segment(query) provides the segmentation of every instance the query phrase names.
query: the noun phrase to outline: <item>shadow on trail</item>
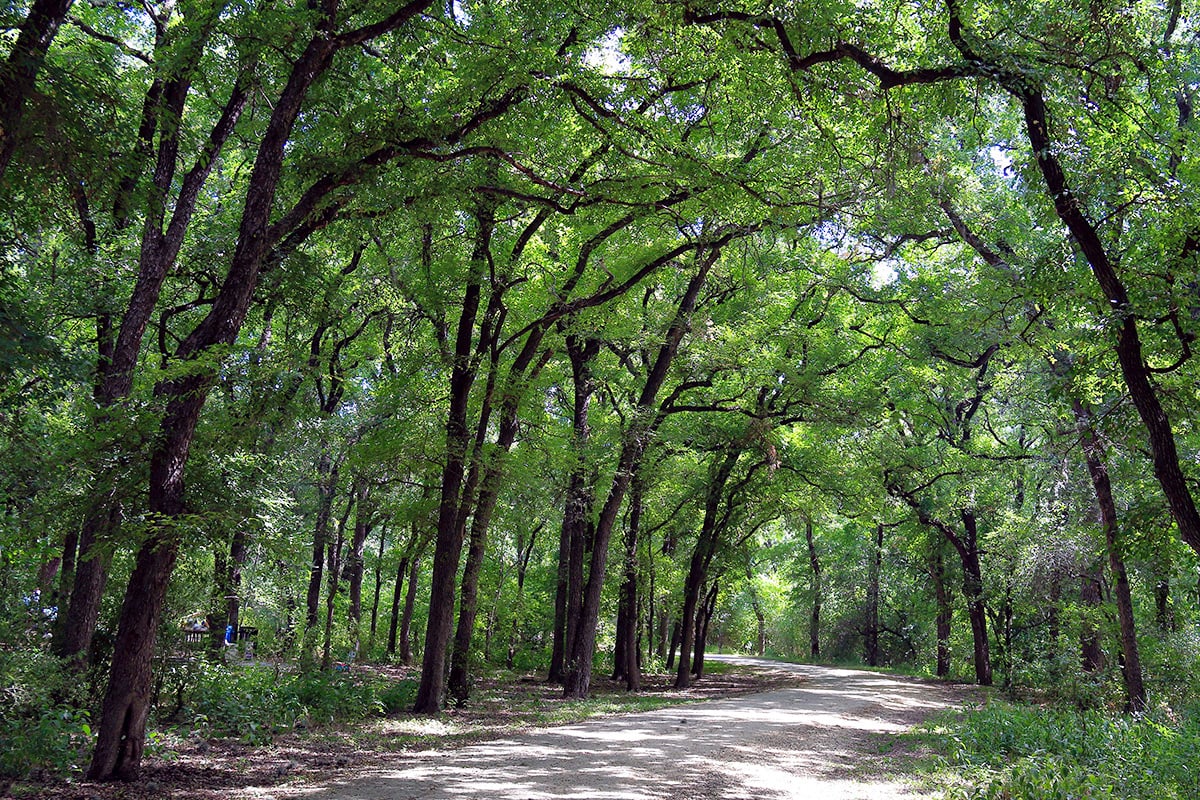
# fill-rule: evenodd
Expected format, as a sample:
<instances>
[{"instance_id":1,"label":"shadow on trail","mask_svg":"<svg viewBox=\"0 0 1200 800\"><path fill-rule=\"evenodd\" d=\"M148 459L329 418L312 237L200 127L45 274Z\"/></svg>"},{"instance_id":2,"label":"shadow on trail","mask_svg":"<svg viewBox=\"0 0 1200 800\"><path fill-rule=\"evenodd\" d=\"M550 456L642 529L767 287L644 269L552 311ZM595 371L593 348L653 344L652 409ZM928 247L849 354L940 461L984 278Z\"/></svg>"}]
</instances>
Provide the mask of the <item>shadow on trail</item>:
<instances>
[{"instance_id":1,"label":"shadow on trail","mask_svg":"<svg viewBox=\"0 0 1200 800\"><path fill-rule=\"evenodd\" d=\"M872 673L800 665L786 666L807 678L803 687L626 716L602 718L448 751L434 751L406 756L396 768L327 787L307 796L327 800L396 800L412 798L488 798L629 800L670 797L755 798L813 797L822 800L913 797L902 784L881 778L878 734L896 733L959 699L951 688Z\"/></svg>"}]
</instances>

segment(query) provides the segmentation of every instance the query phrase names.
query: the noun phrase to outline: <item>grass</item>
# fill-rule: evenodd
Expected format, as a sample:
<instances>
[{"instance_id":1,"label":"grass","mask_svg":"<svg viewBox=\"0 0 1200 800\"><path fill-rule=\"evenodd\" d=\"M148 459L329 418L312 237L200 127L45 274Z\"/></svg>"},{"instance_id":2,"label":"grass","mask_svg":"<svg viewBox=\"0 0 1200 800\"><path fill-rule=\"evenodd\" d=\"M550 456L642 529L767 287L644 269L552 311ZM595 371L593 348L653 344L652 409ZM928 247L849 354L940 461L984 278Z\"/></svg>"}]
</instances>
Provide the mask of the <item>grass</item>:
<instances>
[{"instance_id":1,"label":"grass","mask_svg":"<svg viewBox=\"0 0 1200 800\"><path fill-rule=\"evenodd\" d=\"M929 786L940 789L948 800L1077 800L1088 797L1121 800L1190 800L1200 795L1200 720L1195 713L1178 715L1164 708L1138 716L1123 715L1105 710L1069 710L992 700L982 707L933 719L906 737L932 749L938 757L929 759Z\"/></svg>"}]
</instances>

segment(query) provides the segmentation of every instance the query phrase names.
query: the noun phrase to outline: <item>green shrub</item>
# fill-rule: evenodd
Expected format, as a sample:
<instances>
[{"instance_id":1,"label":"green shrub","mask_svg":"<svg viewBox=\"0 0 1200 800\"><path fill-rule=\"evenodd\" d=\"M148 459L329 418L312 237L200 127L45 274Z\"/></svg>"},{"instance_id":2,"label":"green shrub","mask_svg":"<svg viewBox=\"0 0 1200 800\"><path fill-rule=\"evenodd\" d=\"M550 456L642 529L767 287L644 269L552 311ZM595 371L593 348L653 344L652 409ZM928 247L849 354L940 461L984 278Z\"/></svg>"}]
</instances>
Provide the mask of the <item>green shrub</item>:
<instances>
[{"instance_id":1,"label":"green shrub","mask_svg":"<svg viewBox=\"0 0 1200 800\"><path fill-rule=\"evenodd\" d=\"M92 738L88 712L63 705L42 710L35 718L15 718L6 714L0 720L0 776L22 778L39 771L65 775L80 768L90 753Z\"/></svg>"},{"instance_id":2,"label":"green shrub","mask_svg":"<svg viewBox=\"0 0 1200 800\"><path fill-rule=\"evenodd\" d=\"M955 719L943 719L926 726L944 750L948 762L967 783L951 789L947 796L953 800L1076 800L1080 798L1123 798L1129 800L1186 800L1200 796L1200 774L1194 769L1200 757L1200 719L1194 716L1175 717L1162 710L1139 716L1123 716L1099 710L1065 710L995 702Z\"/></svg>"},{"instance_id":3,"label":"green shrub","mask_svg":"<svg viewBox=\"0 0 1200 800\"><path fill-rule=\"evenodd\" d=\"M415 685L411 680L393 683L362 678L353 674L317 671L285 674L264 665L253 664L231 667L220 664L207 664L198 673L198 680L182 716L193 720L198 733L206 736L235 737L252 744L269 741L275 734L301 724L320 724L378 716L408 707L415 697Z\"/></svg>"},{"instance_id":4,"label":"green shrub","mask_svg":"<svg viewBox=\"0 0 1200 800\"><path fill-rule=\"evenodd\" d=\"M410 710L416 699L418 684L415 680L407 679L384 685L379 694L379 699L384 714L390 714Z\"/></svg>"},{"instance_id":5,"label":"green shrub","mask_svg":"<svg viewBox=\"0 0 1200 800\"><path fill-rule=\"evenodd\" d=\"M320 722L332 722L339 719L359 719L383 714L383 705L377 695L380 684L356 679L351 674L338 672L308 672L294 677L296 695L312 720Z\"/></svg>"},{"instance_id":6,"label":"green shrub","mask_svg":"<svg viewBox=\"0 0 1200 800\"><path fill-rule=\"evenodd\" d=\"M198 733L206 736L237 737L252 744L269 741L275 733L293 725L303 712L285 693L278 673L270 668L254 665L232 669L220 663L204 663L197 668L194 674L196 681L182 715L186 719L191 719Z\"/></svg>"},{"instance_id":7,"label":"green shrub","mask_svg":"<svg viewBox=\"0 0 1200 800\"><path fill-rule=\"evenodd\" d=\"M65 670L56 658L35 650L0 651L0 776L22 778L37 770L63 775L78 768L88 755L92 739L87 708L86 684Z\"/></svg>"}]
</instances>

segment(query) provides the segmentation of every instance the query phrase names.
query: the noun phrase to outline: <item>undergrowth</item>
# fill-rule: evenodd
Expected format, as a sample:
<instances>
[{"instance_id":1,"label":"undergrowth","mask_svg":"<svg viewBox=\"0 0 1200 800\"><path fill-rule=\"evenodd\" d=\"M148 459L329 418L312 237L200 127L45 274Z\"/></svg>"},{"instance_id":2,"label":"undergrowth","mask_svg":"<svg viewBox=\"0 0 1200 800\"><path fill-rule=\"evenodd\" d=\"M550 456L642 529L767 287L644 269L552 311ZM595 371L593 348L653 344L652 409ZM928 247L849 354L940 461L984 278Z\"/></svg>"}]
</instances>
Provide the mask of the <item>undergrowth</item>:
<instances>
[{"instance_id":1,"label":"undergrowth","mask_svg":"<svg viewBox=\"0 0 1200 800\"><path fill-rule=\"evenodd\" d=\"M947 800L1078 800L1089 798L1123 800L1191 800L1200 794L1200 708L1179 716L1163 709L1132 717L1100 709L1066 710L996 701L964 713L943 715L913 733L940 751L945 769L939 776Z\"/></svg>"},{"instance_id":2,"label":"undergrowth","mask_svg":"<svg viewBox=\"0 0 1200 800\"><path fill-rule=\"evenodd\" d=\"M416 684L410 680L394 682L336 672L287 673L267 665L252 664L231 668L218 664L207 664L195 673L196 683L181 715L200 737L234 737L250 744L262 744L284 730L342 721L350 721L385 715L409 707L415 698Z\"/></svg>"},{"instance_id":3,"label":"undergrowth","mask_svg":"<svg viewBox=\"0 0 1200 800\"><path fill-rule=\"evenodd\" d=\"M82 688L86 683L65 670L57 659L36 651L0 650L0 777L19 777L40 772L63 774L79 769L89 756L92 735L86 697Z\"/></svg>"}]
</instances>

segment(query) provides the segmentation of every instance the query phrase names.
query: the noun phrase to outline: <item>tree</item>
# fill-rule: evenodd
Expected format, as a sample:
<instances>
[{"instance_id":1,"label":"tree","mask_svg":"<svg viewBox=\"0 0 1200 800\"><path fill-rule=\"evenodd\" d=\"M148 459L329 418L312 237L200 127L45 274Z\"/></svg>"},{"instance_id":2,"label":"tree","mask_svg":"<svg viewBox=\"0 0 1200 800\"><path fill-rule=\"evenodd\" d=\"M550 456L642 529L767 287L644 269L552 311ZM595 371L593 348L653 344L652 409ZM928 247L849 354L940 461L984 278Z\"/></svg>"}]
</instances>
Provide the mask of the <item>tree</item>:
<instances>
[{"instance_id":1,"label":"tree","mask_svg":"<svg viewBox=\"0 0 1200 800\"><path fill-rule=\"evenodd\" d=\"M72 5L74 0L35 0L19 28L17 39L0 69L0 98L4 98L0 110L0 178L4 175L12 158L20 136L26 101L33 88L49 47Z\"/></svg>"},{"instance_id":2,"label":"tree","mask_svg":"<svg viewBox=\"0 0 1200 800\"><path fill-rule=\"evenodd\" d=\"M372 151L348 169L315 180L292 209L273 225L270 219L286 156L285 147L311 88L330 67L338 52L378 37L408 23L429 5L419 0L369 24L338 31L336 2L326 3L303 53L291 66L290 77L277 98L250 173L236 245L227 272L206 316L185 336L173 355L178 362L196 364L198 370L158 382L154 395L166 404L158 441L152 454L148 510L160 525L139 550L122 609L114 660L100 721L98 743L88 775L94 779L137 777L144 740L150 679L149 663L165 588L179 551L173 525L184 513L183 470L213 372L203 359L215 346L235 343L261 270L272 249L288 235L307 235L330 220L329 208L314 212L314 207L340 185L357 179L364 170L399 155L399 148L386 147ZM181 245L186 222L212 160L210 155L191 181L184 182L183 201L177 202L171 239L157 233L143 263L139 285L132 296L129 319L121 329L140 340L137 321L145 319L167 269ZM247 90L236 85L210 139L215 155L245 102ZM511 94L449 133L442 141L454 142L516 100ZM130 371L118 369L114 374L127 375Z\"/></svg>"},{"instance_id":3,"label":"tree","mask_svg":"<svg viewBox=\"0 0 1200 800\"><path fill-rule=\"evenodd\" d=\"M1104 676L1102 562L1107 560L1130 708L1141 708L1160 664L1139 654L1135 611L1153 608L1163 642L1195 613L1182 578L1200 549L1191 467L1198 325L1194 26L1183 5L896 4L717 10L689 5L357 4L327 0L302 10L204 0L134 7L35 0L12 11L0 65L0 548L0 595L59 612L50 649L80 668L118 590L124 594L91 777L135 778L140 767L158 630L175 626L172 593L201 596L213 631L251 619L247 591L277 601L284 643L302 613L313 654L324 622L324 661L345 641L358 652L366 560L395 575L388 652L409 660L411 633L425 623L420 711L468 700L472 673L506 636L508 661L544 660L569 697L588 694L602 614L617 608L614 673L636 690L643 647L668 655L681 687L700 674L709 637L838 658L865 647L868 662L925 661L941 675L963 661L952 619L967 614L977 681L1061 680L1079 651L1091 681Z\"/></svg>"}]
</instances>

